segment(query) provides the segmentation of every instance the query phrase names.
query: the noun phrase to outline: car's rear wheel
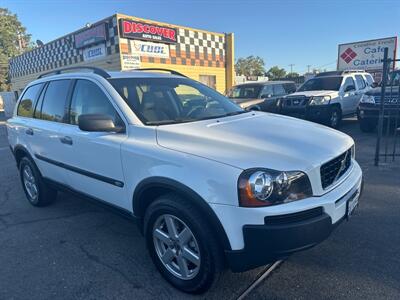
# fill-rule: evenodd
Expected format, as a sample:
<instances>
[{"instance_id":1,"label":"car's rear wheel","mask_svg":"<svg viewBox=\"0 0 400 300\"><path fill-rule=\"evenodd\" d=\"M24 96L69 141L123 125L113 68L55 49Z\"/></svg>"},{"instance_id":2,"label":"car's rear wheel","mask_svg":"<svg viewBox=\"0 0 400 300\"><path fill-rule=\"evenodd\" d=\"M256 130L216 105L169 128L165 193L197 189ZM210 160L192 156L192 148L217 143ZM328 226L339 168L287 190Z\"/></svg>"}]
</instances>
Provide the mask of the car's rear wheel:
<instances>
[{"instance_id":1,"label":"car's rear wheel","mask_svg":"<svg viewBox=\"0 0 400 300\"><path fill-rule=\"evenodd\" d=\"M48 205L54 201L57 195L57 191L45 184L36 166L29 157L23 157L19 164L20 177L25 194L30 204L34 206L44 206Z\"/></svg>"},{"instance_id":2,"label":"car's rear wheel","mask_svg":"<svg viewBox=\"0 0 400 300\"><path fill-rule=\"evenodd\" d=\"M197 212L196 207L176 195L171 194L160 197L150 205L146 212L144 223L145 233L148 248L153 261L165 279L178 289L188 293L202 293L209 289L211 285L215 282L221 271L223 262L221 250L219 244L209 226L203 219L202 215Z\"/></svg>"}]
</instances>

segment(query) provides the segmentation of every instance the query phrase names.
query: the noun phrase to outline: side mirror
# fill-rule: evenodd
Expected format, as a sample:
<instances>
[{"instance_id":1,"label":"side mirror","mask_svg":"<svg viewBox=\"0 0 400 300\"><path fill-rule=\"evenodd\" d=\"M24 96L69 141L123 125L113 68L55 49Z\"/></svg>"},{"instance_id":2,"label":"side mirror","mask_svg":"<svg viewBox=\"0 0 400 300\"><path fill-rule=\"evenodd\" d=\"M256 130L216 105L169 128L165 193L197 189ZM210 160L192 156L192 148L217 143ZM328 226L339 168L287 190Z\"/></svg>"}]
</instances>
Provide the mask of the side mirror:
<instances>
[{"instance_id":1,"label":"side mirror","mask_svg":"<svg viewBox=\"0 0 400 300\"><path fill-rule=\"evenodd\" d=\"M112 132L121 133L125 131L125 128L120 126L116 126L113 121L113 120L110 116L101 114L83 114L78 117L78 122L80 130L84 131L93 132Z\"/></svg>"},{"instance_id":2,"label":"side mirror","mask_svg":"<svg viewBox=\"0 0 400 300\"><path fill-rule=\"evenodd\" d=\"M263 94L263 96L262 94L260 98L271 98L272 96L272 94Z\"/></svg>"},{"instance_id":3,"label":"side mirror","mask_svg":"<svg viewBox=\"0 0 400 300\"><path fill-rule=\"evenodd\" d=\"M348 92L353 91L355 90L355 86L354 85L351 85L347 86L345 90L344 91L344 92Z\"/></svg>"}]
</instances>

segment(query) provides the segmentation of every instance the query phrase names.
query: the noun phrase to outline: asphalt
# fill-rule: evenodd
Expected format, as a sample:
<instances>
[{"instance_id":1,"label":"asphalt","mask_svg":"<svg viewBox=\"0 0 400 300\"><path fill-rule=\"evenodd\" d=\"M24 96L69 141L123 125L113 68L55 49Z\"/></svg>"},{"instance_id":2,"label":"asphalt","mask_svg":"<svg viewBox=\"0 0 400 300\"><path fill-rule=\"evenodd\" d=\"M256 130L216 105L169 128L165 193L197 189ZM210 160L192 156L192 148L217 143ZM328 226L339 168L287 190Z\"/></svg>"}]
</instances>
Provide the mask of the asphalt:
<instances>
[{"instance_id":1,"label":"asphalt","mask_svg":"<svg viewBox=\"0 0 400 300\"><path fill-rule=\"evenodd\" d=\"M239 274L227 271L216 285L206 294L199 296L190 296L179 292L162 279L147 255L144 239L132 222L91 202L61 192L54 204L44 208L35 208L29 205L23 193L16 167L7 143L4 121L0 121L0 299L198 299L235 299L265 271L266 267ZM400 163L386 164L379 167L373 165L375 135L360 133L355 120L345 121L341 129L351 135L356 140L357 158L363 169L365 177L365 189L355 216L337 228L330 238L314 248L291 256L248 294L247 299L400 299Z\"/></svg>"}]
</instances>

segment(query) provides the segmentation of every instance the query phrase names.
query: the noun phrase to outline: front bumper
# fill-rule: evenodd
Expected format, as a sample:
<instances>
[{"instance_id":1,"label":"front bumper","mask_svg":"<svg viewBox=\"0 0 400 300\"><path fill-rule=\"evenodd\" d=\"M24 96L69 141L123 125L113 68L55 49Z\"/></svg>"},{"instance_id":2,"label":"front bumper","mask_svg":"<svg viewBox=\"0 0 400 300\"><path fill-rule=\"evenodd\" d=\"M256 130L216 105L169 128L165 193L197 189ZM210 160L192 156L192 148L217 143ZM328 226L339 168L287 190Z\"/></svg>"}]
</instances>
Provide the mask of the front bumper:
<instances>
[{"instance_id":1,"label":"front bumper","mask_svg":"<svg viewBox=\"0 0 400 300\"><path fill-rule=\"evenodd\" d=\"M329 120L330 118L331 109L331 105L319 105L311 106L305 105L307 106L297 107L281 107L280 112L281 114L290 116L307 120L317 122L325 122Z\"/></svg>"},{"instance_id":2,"label":"front bumper","mask_svg":"<svg viewBox=\"0 0 400 300\"><path fill-rule=\"evenodd\" d=\"M225 252L227 262L232 271L240 272L271 263L279 259L287 257L292 253L312 247L324 241L341 221L346 218L347 204L349 199L362 190L362 173L358 164L354 162L353 170L343 182L324 195L280 205L262 208L233 208L225 206L212 205L222 223L230 241L232 249Z\"/></svg>"}]
</instances>

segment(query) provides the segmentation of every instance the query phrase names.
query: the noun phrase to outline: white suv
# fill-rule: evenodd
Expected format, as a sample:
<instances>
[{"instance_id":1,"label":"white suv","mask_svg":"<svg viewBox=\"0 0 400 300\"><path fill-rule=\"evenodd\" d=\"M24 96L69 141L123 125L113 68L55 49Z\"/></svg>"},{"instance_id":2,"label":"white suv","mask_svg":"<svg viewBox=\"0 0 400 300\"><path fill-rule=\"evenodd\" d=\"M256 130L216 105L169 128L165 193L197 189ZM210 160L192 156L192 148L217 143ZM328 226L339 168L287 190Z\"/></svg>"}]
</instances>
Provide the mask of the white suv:
<instances>
[{"instance_id":1,"label":"white suv","mask_svg":"<svg viewBox=\"0 0 400 300\"><path fill-rule=\"evenodd\" d=\"M93 72L66 73L61 71L43 77L29 84L21 95L12 118L7 121L8 138L18 166L24 191L30 203L35 206L47 205L56 198L57 190L64 189L105 202L132 216L137 222L145 237L151 257L163 276L176 287L186 292L198 293L206 291L226 266L237 272L243 271L273 262L294 252L312 247L327 238L338 223L350 216L357 204L362 187L362 172L354 157L354 142L349 136L324 126L279 115L245 111L217 92L182 75L140 70L131 72L108 73L103 70L91 68Z\"/></svg>"},{"instance_id":2,"label":"white suv","mask_svg":"<svg viewBox=\"0 0 400 300\"><path fill-rule=\"evenodd\" d=\"M305 82L297 91L297 92L285 97L280 100L279 113L318 122L337 128L340 124L342 117L355 115L362 95L371 89L373 82L372 76L366 72L356 71L333 71L319 74Z\"/></svg>"}]
</instances>

